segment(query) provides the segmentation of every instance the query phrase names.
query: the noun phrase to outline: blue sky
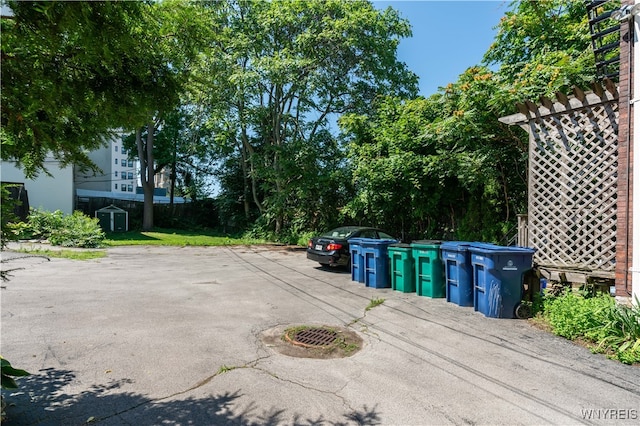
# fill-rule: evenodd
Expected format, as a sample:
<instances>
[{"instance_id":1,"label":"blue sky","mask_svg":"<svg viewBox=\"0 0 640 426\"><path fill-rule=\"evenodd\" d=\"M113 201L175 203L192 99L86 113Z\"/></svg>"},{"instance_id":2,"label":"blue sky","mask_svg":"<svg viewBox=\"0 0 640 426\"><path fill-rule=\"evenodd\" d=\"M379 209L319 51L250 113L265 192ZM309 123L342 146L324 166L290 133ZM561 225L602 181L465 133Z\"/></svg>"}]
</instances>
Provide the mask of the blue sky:
<instances>
[{"instance_id":1,"label":"blue sky","mask_svg":"<svg viewBox=\"0 0 640 426\"><path fill-rule=\"evenodd\" d=\"M427 97L437 92L438 88L455 81L468 67L479 64L483 56L493 41L496 33L495 27L508 9L510 1L496 0L459 1L451 0L446 1L422 0L379 1L374 0L373 4L382 10L389 6L399 11L401 16L411 21L413 37L401 41L398 51L399 60L406 63L410 69L420 77L420 94Z\"/></svg>"}]
</instances>

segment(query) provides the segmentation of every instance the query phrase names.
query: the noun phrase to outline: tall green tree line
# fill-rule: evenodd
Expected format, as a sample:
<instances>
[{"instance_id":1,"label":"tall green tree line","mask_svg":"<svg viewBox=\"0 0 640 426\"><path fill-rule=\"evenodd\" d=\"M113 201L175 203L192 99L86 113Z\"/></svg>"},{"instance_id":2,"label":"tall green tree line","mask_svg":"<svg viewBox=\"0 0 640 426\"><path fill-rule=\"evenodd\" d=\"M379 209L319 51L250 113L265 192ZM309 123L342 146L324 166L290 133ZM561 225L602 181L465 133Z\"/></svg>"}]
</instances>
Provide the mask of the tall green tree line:
<instances>
[{"instance_id":1,"label":"tall green tree line","mask_svg":"<svg viewBox=\"0 0 640 426\"><path fill-rule=\"evenodd\" d=\"M242 175L241 185L223 187L223 197L239 197L247 219L253 209L257 210L263 226L278 234L286 228L325 225L318 217L328 208L334 209L346 201L343 189L348 177L345 169L343 149L330 131L331 121L341 114L366 110L382 95L415 95L417 77L395 58L399 39L410 35L409 23L391 9L380 11L367 1L345 1L331 0L320 2L284 0L275 2L247 1L230 1L219 11L222 30L211 60L203 70L202 89L212 91L207 101L213 108L212 119L228 155L224 160L227 177Z\"/></svg>"},{"instance_id":2,"label":"tall green tree line","mask_svg":"<svg viewBox=\"0 0 640 426\"><path fill-rule=\"evenodd\" d=\"M65 163L90 167L85 150L95 149L113 129L130 131L135 140L145 194L145 229L153 226L152 208L153 176L162 165L182 174L184 191L190 183L211 179L210 166L216 165L221 191L218 200L224 220L280 235L348 223L376 224L406 238L437 237L498 240L515 221L515 214L526 211L527 137L519 130L499 124L498 117L514 113L514 102L567 90L576 85L584 88L595 76L585 8L581 0L514 2L498 26L498 34L483 63L472 66L456 80L427 98L416 97L417 77L395 56L400 39L411 36L410 24L391 8L379 10L366 0L318 2L287 0L273 2L229 0L209 2L10 2L15 16L2 18L2 158L17 160L31 176L43 170L44 155L51 153ZM341 134L334 132L334 122L340 122Z\"/></svg>"},{"instance_id":3,"label":"tall green tree line","mask_svg":"<svg viewBox=\"0 0 640 426\"><path fill-rule=\"evenodd\" d=\"M403 100L390 98L371 114L342 116L341 124L349 139L357 195L346 207L347 216L384 227L409 238L450 238L468 240L500 241L512 231L518 213L526 213L527 163L528 137L522 130L503 125L497 119L515 112L515 102L567 92L574 86L588 88L595 77L594 56L591 47L585 2L548 0L533 2L512 2L511 8L497 26L498 33L482 64L470 67L458 79L426 99Z\"/></svg>"}]
</instances>

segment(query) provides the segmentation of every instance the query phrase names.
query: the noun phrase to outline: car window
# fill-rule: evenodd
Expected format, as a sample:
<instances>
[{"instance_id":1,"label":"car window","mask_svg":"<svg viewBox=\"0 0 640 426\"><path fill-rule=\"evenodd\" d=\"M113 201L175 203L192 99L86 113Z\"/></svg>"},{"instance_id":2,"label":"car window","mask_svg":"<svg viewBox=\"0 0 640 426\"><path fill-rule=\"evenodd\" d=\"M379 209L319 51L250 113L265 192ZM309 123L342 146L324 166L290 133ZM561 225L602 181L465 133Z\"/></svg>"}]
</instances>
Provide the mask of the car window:
<instances>
[{"instance_id":1,"label":"car window","mask_svg":"<svg viewBox=\"0 0 640 426\"><path fill-rule=\"evenodd\" d=\"M361 230L360 237L363 238L371 238L376 239L377 237L375 230L363 230L362 232Z\"/></svg>"},{"instance_id":2,"label":"car window","mask_svg":"<svg viewBox=\"0 0 640 426\"><path fill-rule=\"evenodd\" d=\"M380 240L381 239L395 239L394 237L390 235L380 231L378 232Z\"/></svg>"},{"instance_id":3,"label":"car window","mask_svg":"<svg viewBox=\"0 0 640 426\"><path fill-rule=\"evenodd\" d=\"M322 235L322 237L341 238L345 238L349 237L352 233L353 232L347 229L335 229L333 230L328 232Z\"/></svg>"}]
</instances>

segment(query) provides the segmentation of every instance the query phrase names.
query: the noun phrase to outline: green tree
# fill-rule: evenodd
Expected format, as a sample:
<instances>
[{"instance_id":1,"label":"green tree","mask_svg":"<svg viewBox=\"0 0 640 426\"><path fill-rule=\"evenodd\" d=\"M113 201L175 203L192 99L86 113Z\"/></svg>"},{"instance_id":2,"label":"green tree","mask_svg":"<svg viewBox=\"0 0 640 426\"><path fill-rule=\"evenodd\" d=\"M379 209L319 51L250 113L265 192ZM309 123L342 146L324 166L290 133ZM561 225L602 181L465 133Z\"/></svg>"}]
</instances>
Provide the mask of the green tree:
<instances>
[{"instance_id":1,"label":"green tree","mask_svg":"<svg viewBox=\"0 0 640 426\"><path fill-rule=\"evenodd\" d=\"M2 58L1 81L2 103L0 137L3 158L17 161L29 177L45 170L44 160L47 155L52 155L63 163L92 167L85 151L95 149L101 145L104 136L109 130L122 124L124 118L136 105L140 94L137 90L137 82L130 73L130 58L122 53L135 43L129 29L130 20L140 13L144 4L132 2L24 2L8 1L12 14L1 18L2 39L1 54Z\"/></svg>"},{"instance_id":2,"label":"green tree","mask_svg":"<svg viewBox=\"0 0 640 426\"><path fill-rule=\"evenodd\" d=\"M151 4L132 30L139 37L135 49L129 54L137 59L135 71L139 76L140 84L138 89L145 94L144 103L129 119L126 129L135 129L135 139L140 167L140 179L144 194L143 230L153 229L153 208L154 178L157 171L154 146L157 132L163 125L168 115L177 108L181 101L181 97L187 89L194 65L202 56L205 42L209 40L211 33L207 24L209 10L198 3L179 1L166 1Z\"/></svg>"},{"instance_id":3,"label":"green tree","mask_svg":"<svg viewBox=\"0 0 640 426\"><path fill-rule=\"evenodd\" d=\"M347 205L346 212L352 219L360 218L393 232L404 239L435 238L482 240L497 240L503 236L516 211L521 209L526 183L523 151L518 138L514 138L509 128L492 125L498 119L482 100L481 94L491 90L491 74L487 69L475 68L461 76L461 82L450 85L445 92L426 99L422 98L406 101L389 98L375 110L375 115L345 115L341 121L342 129L351 136L350 151L354 166L354 181L358 195Z\"/></svg>"},{"instance_id":4,"label":"green tree","mask_svg":"<svg viewBox=\"0 0 640 426\"><path fill-rule=\"evenodd\" d=\"M179 100L192 62L199 52L199 43L208 37L203 17L206 10L195 3L180 1L146 2L22 2L8 1L14 15L2 17L2 104L0 137L2 145L2 158L17 161L29 177L45 171L44 158L51 154L64 165L73 164L81 168L95 168L85 153L101 146L107 136L122 129L153 129L161 123L165 112L172 110ZM139 138L139 149L145 192L145 228L152 227L153 166L152 138L144 141Z\"/></svg>"},{"instance_id":5,"label":"green tree","mask_svg":"<svg viewBox=\"0 0 640 426\"><path fill-rule=\"evenodd\" d=\"M507 98L511 103L525 99L537 99L539 95L552 96L558 91L567 92L575 86L587 88L595 76L595 62L591 41L585 2L581 0L546 0L542 1L512 1L511 10L506 13L497 26L498 32L494 41L483 58L483 64L500 66L496 78L500 79L501 90L498 95Z\"/></svg>"},{"instance_id":6,"label":"green tree","mask_svg":"<svg viewBox=\"0 0 640 426\"><path fill-rule=\"evenodd\" d=\"M156 129L153 137L154 175L165 169L169 171L171 184L170 193L170 204L173 204L174 195L186 196L193 200L202 198L207 191L207 177L213 174L214 170L215 150L212 146L212 136L204 120L203 113L195 106L182 101L184 104L165 114L162 124ZM124 138L125 148L130 152L137 152L136 134L132 134ZM141 140L146 141L148 136L146 129L141 129Z\"/></svg>"},{"instance_id":7,"label":"green tree","mask_svg":"<svg viewBox=\"0 0 640 426\"><path fill-rule=\"evenodd\" d=\"M245 215L249 215L250 202L277 234L306 210L316 210L318 202L302 206L300 195L315 187L309 184L322 176L331 180L333 192L342 183L331 179L332 171L325 168L322 159L315 160L312 155L326 148L341 158L339 146L327 131L331 120L341 113L367 110L379 95L392 94L414 95L416 90L416 76L395 58L399 39L410 35L409 25L394 10L378 11L367 1L337 1L314 2L285 0L277 2L226 2L219 15L223 28L218 54L212 57L203 75L216 90L210 98L211 105L217 106L218 132L240 160L244 184L243 199Z\"/></svg>"},{"instance_id":8,"label":"green tree","mask_svg":"<svg viewBox=\"0 0 640 426\"><path fill-rule=\"evenodd\" d=\"M512 8L498 25L498 36L485 56L484 65L497 65L497 72L483 66L471 66L453 82L428 98L405 101L390 98L365 114L345 115L340 122L349 139L357 195L347 206L346 211L352 218L363 218L403 236L500 241L515 223L515 214L526 211L526 196L528 137L521 129L506 126L498 121L499 117L514 113L516 100L535 99L541 95L551 96L557 91L566 91L575 85L585 87L594 77L594 58L591 49L584 2L547 0L538 2L512 2Z\"/></svg>"}]
</instances>

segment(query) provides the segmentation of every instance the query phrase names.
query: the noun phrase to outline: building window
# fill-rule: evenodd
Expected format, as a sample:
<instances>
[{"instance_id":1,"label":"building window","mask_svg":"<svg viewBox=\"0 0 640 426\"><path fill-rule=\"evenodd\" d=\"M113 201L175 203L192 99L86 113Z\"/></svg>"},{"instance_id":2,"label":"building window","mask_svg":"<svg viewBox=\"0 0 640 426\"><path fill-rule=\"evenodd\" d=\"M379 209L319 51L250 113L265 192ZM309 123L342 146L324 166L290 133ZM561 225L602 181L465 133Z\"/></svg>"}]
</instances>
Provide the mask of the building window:
<instances>
[{"instance_id":1,"label":"building window","mask_svg":"<svg viewBox=\"0 0 640 426\"><path fill-rule=\"evenodd\" d=\"M133 185L127 185L127 191L129 192L133 192Z\"/></svg>"},{"instance_id":2,"label":"building window","mask_svg":"<svg viewBox=\"0 0 640 426\"><path fill-rule=\"evenodd\" d=\"M134 178L133 176L133 172L128 172L127 175L128 175L128 179L132 179Z\"/></svg>"},{"instance_id":3,"label":"building window","mask_svg":"<svg viewBox=\"0 0 640 426\"><path fill-rule=\"evenodd\" d=\"M118 150L118 146L116 146L118 145L114 146L115 150L116 153Z\"/></svg>"},{"instance_id":4,"label":"building window","mask_svg":"<svg viewBox=\"0 0 640 426\"><path fill-rule=\"evenodd\" d=\"M128 167L133 167L133 160L128 160Z\"/></svg>"},{"instance_id":5,"label":"building window","mask_svg":"<svg viewBox=\"0 0 640 426\"><path fill-rule=\"evenodd\" d=\"M121 185L121 190L124 192L128 191L127 190L125 185L123 185L125 184Z\"/></svg>"},{"instance_id":6,"label":"building window","mask_svg":"<svg viewBox=\"0 0 640 426\"><path fill-rule=\"evenodd\" d=\"M116 171L114 172L116 179L118 176L118 171Z\"/></svg>"},{"instance_id":7,"label":"building window","mask_svg":"<svg viewBox=\"0 0 640 426\"><path fill-rule=\"evenodd\" d=\"M122 159L121 164L122 166L126 166L127 162L127 161L126 159Z\"/></svg>"},{"instance_id":8,"label":"building window","mask_svg":"<svg viewBox=\"0 0 640 426\"><path fill-rule=\"evenodd\" d=\"M121 174L121 178L122 180L126 180L127 179L126 176L126 172L122 172Z\"/></svg>"},{"instance_id":9,"label":"building window","mask_svg":"<svg viewBox=\"0 0 640 426\"><path fill-rule=\"evenodd\" d=\"M126 151L124 146L122 147L121 148L121 152L122 154L126 154Z\"/></svg>"},{"instance_id":10,"label":"building window","mask_svg":"<svg viewBox=\"0 0 640 426\"><path fill-rule=\"evenodd\" d=\"M116 166L118 164L118 160L116 157L115 160L114 159Z\"/></svg>"},{"instance_id":11,"label":"building window","mask_svg":"<svg viewBox=\"0 0 640 426\"><path fill-rule=\"evenodd\" d=\"M118 188L118 184L116 183L114 187L115 190L119 189Z\"/></svg>"}]
</instances>

